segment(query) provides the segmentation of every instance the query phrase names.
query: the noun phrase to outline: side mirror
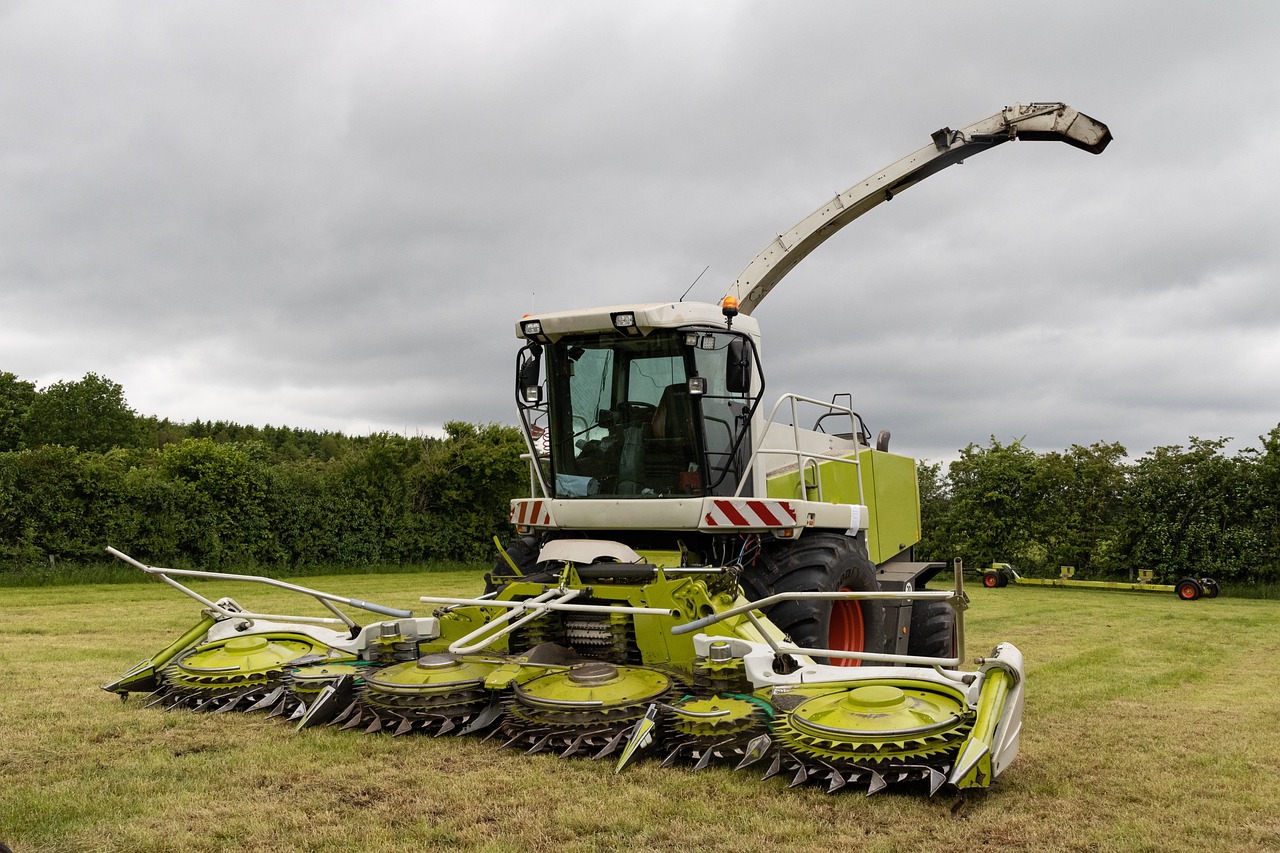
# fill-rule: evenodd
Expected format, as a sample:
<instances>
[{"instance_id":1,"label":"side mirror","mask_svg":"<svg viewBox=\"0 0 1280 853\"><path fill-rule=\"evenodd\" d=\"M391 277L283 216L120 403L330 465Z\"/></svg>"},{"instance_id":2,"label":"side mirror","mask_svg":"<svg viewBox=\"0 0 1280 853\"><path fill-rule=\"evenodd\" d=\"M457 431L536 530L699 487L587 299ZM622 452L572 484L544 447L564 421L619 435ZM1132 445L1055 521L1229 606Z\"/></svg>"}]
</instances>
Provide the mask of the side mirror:
<instances>
[{"instance_id":1,"label":"side mirror","mask_svg":"<svg viewBox=\"0 0 1280 853\"><path fill-rule=\"evenodd\" d=\"M541 347L536 348L532 345L526 348L526 352L518 368L518 394L522 403L529 406L538 405L542 400L542 387L540 381L541 365L540 361Z\"/></svg>"},{"instance_id":2,"label":"side mirror","mask_svg":"<svg viewBox=\"0 0 1280 853\"><path fill-rule=\"evenodd\" d=\"M736 394L748 394L750 390L752 367L752 351L747 340L740 338L735 338L729 342L727 350L727 357L725 384L727 392Z\"/></svg>"}]
</instances>

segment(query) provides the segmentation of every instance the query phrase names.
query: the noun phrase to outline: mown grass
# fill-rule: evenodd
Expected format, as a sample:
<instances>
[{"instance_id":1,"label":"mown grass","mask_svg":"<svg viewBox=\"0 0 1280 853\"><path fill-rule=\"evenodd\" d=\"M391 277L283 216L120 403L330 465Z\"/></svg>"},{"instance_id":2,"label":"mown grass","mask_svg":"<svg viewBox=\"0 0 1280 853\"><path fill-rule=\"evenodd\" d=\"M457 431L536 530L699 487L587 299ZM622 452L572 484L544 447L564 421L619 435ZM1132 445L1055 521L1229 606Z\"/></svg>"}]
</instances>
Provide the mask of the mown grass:
<instances>
[{"instance_id":1,"label":"mown grass","mask_svg":"<svg viewBox=\"0 0 1280 853\"><path fill-rule=\"evenodd\" d=\"M290 725L256 715L164 713L104 694L98 687L196 621L195 604L159 584L0 589L0 836L19 853L30 851L378 851L815 850L1273 850L1280 847L1280 693L1280 607L1272 602L1225 598L1184 604L1170 595L1036 588L970 589L969 656L1007 639L1022 648L1029 666L1022 754L992 790L951 815L951 799L898 791L867 798L855 793L832 796L718 768L696 773L644 763L615 777L610 763L521 754L473 739L371 736L326 729L294 733ZM411 606L419 593L471 594L480 586L475 571L418 575L362 575L316 579L311 585L396 606ZM201 588L212 596L230 594L262 610L295 610L298 601L282 593L220 585Z\"/></svg>"}]
</instances>

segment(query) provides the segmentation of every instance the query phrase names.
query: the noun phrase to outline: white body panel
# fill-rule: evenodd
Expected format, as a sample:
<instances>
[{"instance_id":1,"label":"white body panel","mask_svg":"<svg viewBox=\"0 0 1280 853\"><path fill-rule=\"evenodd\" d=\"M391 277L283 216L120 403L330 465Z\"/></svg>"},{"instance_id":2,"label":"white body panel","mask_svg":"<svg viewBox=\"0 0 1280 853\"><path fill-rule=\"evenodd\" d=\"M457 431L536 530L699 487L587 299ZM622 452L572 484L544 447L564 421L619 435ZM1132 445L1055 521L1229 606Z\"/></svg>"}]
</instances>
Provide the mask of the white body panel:
<instances>
[{"instance_id":1,"label":"white body panel","mask_svg":"<svg viewBox=\"0 0 1280 853\"><path fill-rule=\"evenodd\" d=\"M597 530L619 529L686 530L696 529L708 532L768 532L797 535L806 528L840 529L856 532L869 526L869 511L866 506L793 500L783 501L768 499L717 497L696 498L610 499L562 499L530 498L513 500L510 521L522 530L544 529Z\"/></svg>"}]
</instances>

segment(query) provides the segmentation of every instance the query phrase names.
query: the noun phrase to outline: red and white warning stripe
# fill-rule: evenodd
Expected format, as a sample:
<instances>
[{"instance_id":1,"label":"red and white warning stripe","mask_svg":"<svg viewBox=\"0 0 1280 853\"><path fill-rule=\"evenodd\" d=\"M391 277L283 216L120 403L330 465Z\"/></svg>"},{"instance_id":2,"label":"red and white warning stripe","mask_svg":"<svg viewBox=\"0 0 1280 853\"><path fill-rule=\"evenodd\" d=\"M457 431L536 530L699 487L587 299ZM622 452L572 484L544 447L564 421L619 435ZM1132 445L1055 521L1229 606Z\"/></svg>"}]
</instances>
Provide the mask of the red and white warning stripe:
<instances>
[{"instance_id":1,"label":"red and white warning stripe","mask_svg":"<svg viewBox=\"0 0 1280 853\"><path fill-rule=\"evenodd\" d=\"M508 520L513 524L521 526L549 526L551 522L551 516L543 500L539 499L513 500Z\"/></svg>"},{"instance_id":2,"label":"red and white warning stripe","mask_svg":"<svg viewBox=\"0 0 1280 853\"><path fill-rule=\"evenodd\" d=\"M734 499L717 499L711 501L709 510L705 515L705 523L707 527L765 528L787 527L795 527L797 523L797 513L789 502L766 500Z\"/></svg>"}]
</instances>

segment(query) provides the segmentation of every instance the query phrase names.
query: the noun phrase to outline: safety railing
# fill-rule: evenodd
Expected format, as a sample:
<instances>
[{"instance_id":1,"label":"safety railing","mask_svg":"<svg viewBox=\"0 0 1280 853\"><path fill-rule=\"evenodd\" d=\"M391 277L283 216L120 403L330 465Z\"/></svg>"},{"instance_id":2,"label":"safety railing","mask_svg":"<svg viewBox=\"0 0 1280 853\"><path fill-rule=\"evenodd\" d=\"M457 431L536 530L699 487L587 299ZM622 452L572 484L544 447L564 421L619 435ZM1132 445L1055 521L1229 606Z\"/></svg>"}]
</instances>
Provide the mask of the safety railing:
<instances>
[{"instance_id":1,"label":"safety railing","mask_svg":"<svg viewBox=\"0 0 1280 853\"><path fill-rule=\"evenodd\" d=\"M763 463L765 457L776 456L794 459L800 488L803 492L799 499L824 501L821 463L833 463L853 466L857 472L858 504L865 504L859 456L855 453L851 456L807 450L803 447L803 433L813 433L800 427L799 408L800 404L817 406L827 411L819 420L833 414L849 416L851 424L856 424L859 416L850 408L831 401L825 401L787 392L777 400L765 421L765 427L755 439L747 469L753 471ZM775 445L765 446L769 434L776 427L789 427L791 431L792 447L782 447ZM790 425L780 423L776 419L785 403L790 409ZM754 478L743 477L734 496L739 498ZM808 481L809 471L813 471L813 484ZM816 497L810 495L810 490L816 491Z\"/></svg>"}]
</instances>

